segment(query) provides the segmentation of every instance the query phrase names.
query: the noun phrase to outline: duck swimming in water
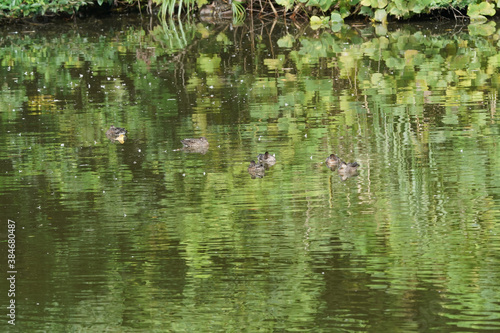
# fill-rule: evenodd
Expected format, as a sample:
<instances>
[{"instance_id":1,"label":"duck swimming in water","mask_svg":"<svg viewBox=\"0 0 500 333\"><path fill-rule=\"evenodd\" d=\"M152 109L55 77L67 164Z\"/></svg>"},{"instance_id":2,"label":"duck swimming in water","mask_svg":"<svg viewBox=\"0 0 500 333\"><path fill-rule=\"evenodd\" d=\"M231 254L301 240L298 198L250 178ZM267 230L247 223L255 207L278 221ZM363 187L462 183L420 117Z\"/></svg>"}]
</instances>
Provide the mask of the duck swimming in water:
<instances>
[{"instance_id":1,"label":"duck swimming in water","mask_svg":"<svg viewBox=\"0 0 500 333\"><path fill-rule=\"evenodd\" d=\"M209 144L208 140L204 137L200 137L199 139L189 138L181 140L181 141L185 148L186 147L208 147L209 145Z\"/></svg>"},{"instance_id":2,"label":"duck swimming in water","mask_svg":"<svg viewBox=\"0 0 500 333\"><path fill-rule=\"evenodd\" d=\"M265 168L263 164L258 164L253 160L252 160L249 165L248 169L247 169L252 178L263 178L265 174Z\"/></svg>"},{"instance_id":3,"label":"duck swimming in water","mask_svg":"<svg viewBox=\"0 0 500 333\"><path fill-rule=\"evenodd\" d=\"M127 130L124 128L114 127L116 126L112 125L111 126L106 132L106 137L112 141L118 141L123 144L126 138Z\"/></svg>"},{"instance_id":4,"label":"duck swimming in water","mask_svg":"<svg viewBox=\"0 0 500 333\"><path fill-rule=\"evenodd\" d=\"M257 156L259 163L263 163L264 165L271 166L275 164L276 163L276 159L275 155L268 154L267 150L264 154L260 154Z\"/></svg>"},{"instance_id":5,"label":"duck swimming in water","mask_svg":"<svg viewBox=\"0 0 500 333\"><path fill-rule=\"evenodd\" d=\"M208 151L209 145L208 141L205 137L201 137L197 139L195 138L189 138L181 140L183 146L182 150L188 152L192 152L204 154Z\"/></svg>"},{"instance_id":6,"label":"duck swimming in water","mask_svg":"<svg viewBox=\"0 0 500 333\"><path fill-rule=\"evenodd\" d=\"M124 128L115 127L114 125L111 125L107 132L106 131L106 135L112 135L117 136L123 134L124 136L127 132L128 131Z\"/></svg>"},{"instance_id":7,"label":"duck swimming in water","mask_svg":"<svg viewBox=\"0 0 500 333\"><path fill-rule=\"evenodd\" d=\"M342 162L340 158L334 154L331 154L325 161L325 163L329 168L333 170L339 166Z\"/></svg>"},{"instance_id":8,"label":"duck swimming in water","mask_svg":"<svg viewBox=\"0 0 500 333\"><path fill-rule=\"evenodd\" d=\"M345 180L351 177L357 176L358 175L358 171L357 170L359 166L360 165L356 162L346 163L342 161L341 162L337 171L339 175L340 175L342 180Z\"/></svg>"}]
</instances>

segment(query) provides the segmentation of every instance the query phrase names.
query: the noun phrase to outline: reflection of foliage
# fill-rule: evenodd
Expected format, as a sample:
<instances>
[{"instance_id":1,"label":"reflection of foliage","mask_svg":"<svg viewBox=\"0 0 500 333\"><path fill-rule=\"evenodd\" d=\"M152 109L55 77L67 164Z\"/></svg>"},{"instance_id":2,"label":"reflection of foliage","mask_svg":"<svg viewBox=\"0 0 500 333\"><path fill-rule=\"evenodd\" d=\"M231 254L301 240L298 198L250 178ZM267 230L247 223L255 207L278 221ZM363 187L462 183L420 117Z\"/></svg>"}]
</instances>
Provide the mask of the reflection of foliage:
<instances>
[{"instance_id":1,"label":"reflection of foliage","mask_svg":"<svg viewBox=\"0 0 500 333\"><path fill-rule=\"evenodd\" d=\"M168 21L163 21L153 29L151 33L155 38L156 41L160 42L162 49L174 51L182 50L190 45L193 41L196 26L192 24L176 23L173 19Z\"/></svg>"}]
</instances>

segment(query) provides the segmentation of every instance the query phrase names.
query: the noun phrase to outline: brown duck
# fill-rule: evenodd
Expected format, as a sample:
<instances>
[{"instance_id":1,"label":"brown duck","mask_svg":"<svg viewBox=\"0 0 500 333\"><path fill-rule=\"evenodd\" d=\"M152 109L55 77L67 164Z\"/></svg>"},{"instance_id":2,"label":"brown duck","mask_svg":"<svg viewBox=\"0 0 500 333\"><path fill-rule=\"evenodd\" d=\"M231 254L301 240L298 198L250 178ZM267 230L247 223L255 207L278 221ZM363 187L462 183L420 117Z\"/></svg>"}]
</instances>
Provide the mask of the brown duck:
<instances>
[{"instance_id":1,"label":"brown duck","mask_svg":"<svg viewBox=\"0 0 500 333\"><path fill-rule=\"evenodd\" d=\"M263 164L258 164L253 160L252 160L249 165L248 169L247 169L252 178L263 178L265 174L265 168Z\"/></svg>"},{"instance_id":2,"label":"brown duck","mask_svg":"<svg viewBox=\"0 0 500 333\"><path fill-rule=\"evenodd\" d=\"M191 152L204 154L208 151L209 145L208 141L205 137L201 137L197 139L195 138L189 138L181 140L183 146L182 150L186 152Z\"/></svg>"},{"instance_id":3,"label":"brown duck","mask_svg":"<svg viewBox=\"0 0 500 333\"><path fill-rule=\"evenodd\" d=\"M275 155L268 154L267 150L264 154L260 154L257 156L259 163L268 164L266 165L271 166L275 164L276 163L276 159Z\"/></svg>"},{"instance_id":4,"label":"brown duck","mask_svg":"<svg viewBox=\"0 0 500 333\"><path fill-rule=\"evenodd\" d=\"M208 149L209 144L208 140L204 137L200 137L199 139L189 138L181 140L181 141L184 146L185 147L189 147L193 148L196 147L200 148L203 147L207 147Z\"/></svg>"},{"instance_id":5,"label":"brown duck","mask_svg":"<svg viewBox=\"0 0 500 333\"><path fill-rule=\"evenodd\" d=\"M331 154L325 161L326 165L331 168L335 168L341 164L342 162L340 158L334 154Z\"/></svg>"},{"instance_id":6,"label":"brown duck","mask_svg":"<svg viewBox=\"0 0 500 333\"><path fill-rule=\"evenodd\" d=\"M112 141L118 141L123 144L126 138L127 130L124 128L114 127L116 126L112 125L111 126L106 132L106 137Z\"/></svg>"},{"instance_id":7,"label":"brown duck","mask_svg":"<svg viewBox=\"0 0 500 333\"><path fill-rule=\"evenodd\" d=\"M360 165L356 162L346 163L342 161L341 162L337 171L339 175L340 175L342 180L345 180L351 177L357 176L358 175L358 171L357 170L359 166Z\"/></svg>"}]
</instances>

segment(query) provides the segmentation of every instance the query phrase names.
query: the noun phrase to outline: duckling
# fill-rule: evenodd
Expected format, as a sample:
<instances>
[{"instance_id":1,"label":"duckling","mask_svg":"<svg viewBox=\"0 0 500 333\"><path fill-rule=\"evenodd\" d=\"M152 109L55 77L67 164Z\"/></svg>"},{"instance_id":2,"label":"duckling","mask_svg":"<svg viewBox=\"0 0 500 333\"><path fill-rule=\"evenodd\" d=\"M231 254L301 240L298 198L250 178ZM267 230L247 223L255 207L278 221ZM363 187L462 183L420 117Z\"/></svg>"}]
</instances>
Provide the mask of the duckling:
<instances>
[{"instance_id":1,"label":"duckling","mask_svg":"<svg viewBox=\"0 0 500 333\"><path fill-rule=\"evenodd\" d=\"M123 144L126 138L126 136L127 130L124 128L114 127L116 126L112 125L111 126L106 132L106 137L112 141L118 141Z\"/></svg>"},{"instance_id":2,"label":"duckling","mask_svg":"<svg viewBox=\"0 0 500 333\"><path fill-rule=\"evenodd\" d=\"M341 159L337 156L335 154L331 154L325 161L326 164L329 168L334 169L342 163Z\"/></svg>"},{"instance_id":3,"label":"duckling","mask_svg":"<svg viewBox=\"0 0 500 333\"><path fill-rule=\"evenodd\" d=\"M276 162L276 158L274 154L272 155L267 152L267 151L263 154L260 154L257 156L259 163L262 163L266 165L271 166L275 164Z\"/></svg>"},{"instance_id":4,"label":"duckling","mask_svg":"<svg viewBox=\"0 0 500 333\"><path fill-rule=\"evenodd\" d=\"M338 173L341 177L342 180L345 180L351 177L357 176L358 174L357 170L360 165L356 162L347 163L342 161L341 162L338 169Z\"/></svg>"},{"instance_id":5,"label":"duckling","mask_svg":"<svg viewBox=\"0 0 500 333\"><path fill-rule=\"evenodd\" d=\"M263 178L265 173L265 168L263 164L255 164L257 163L253 160L252 160L249 165L248 169L247 169L252 178Z\"/></svg>"}]
</instances>

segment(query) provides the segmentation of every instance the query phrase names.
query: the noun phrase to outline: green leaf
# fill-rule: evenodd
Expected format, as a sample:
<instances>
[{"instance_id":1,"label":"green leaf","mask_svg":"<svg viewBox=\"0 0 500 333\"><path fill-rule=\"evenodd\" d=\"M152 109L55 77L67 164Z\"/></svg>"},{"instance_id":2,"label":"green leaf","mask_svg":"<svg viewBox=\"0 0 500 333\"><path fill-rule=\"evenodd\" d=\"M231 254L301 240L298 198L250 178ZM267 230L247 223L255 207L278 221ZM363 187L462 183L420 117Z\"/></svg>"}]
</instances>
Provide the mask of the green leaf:
<instances>
[{"instance_id":1,"label":"green leaf","mask_svg":"<svg viewBox=\"0 0 500 333\"><path fill-rule=\"evenodd\" d=\"M384 10L386 9L379 9L375 11L374 20L377 22L386 23L387 21L387 12Z\"/></svg>"},{"instance_id":2,"label":"green leaf","mask_svg":"<svg viewBox=\"0 0 500 333\"><path fill-rule=\"evenodd\" d=\"M278 46L284 48L291 48L295 42L295 38L292 35L288 34L287 35L281 38L277 41Z\"/></svg>"},{"instance_id":3,"label":"green leaf","mask_svg":"<svg viewBox=\"0 0 500 333\"><path fill-rule=\"evenodd\" d=\"M339 12L334 11L331 15L330 20L333 23L343 23L343 19Z\"/></svg>"},{"instance_id":4,"label":"green leaf","mask_svg":"<svg viewBox=\"0 0 500 333\"><path fill-rule=\"evenodd\" d=\"M321 18L317 16L312 16L310 19L310 25L313 30L316 30L323 26L326 22L325 21L325 18L327 22L328 20L328 18L322 17Z\"/></svg>"},{"instance_id":5,"label":"green leaf","mask_svg":"<svg viewBox=\"0 0 500 333\"><path fill-rule=\"evenodd\" d=\"M334 32L338 32L340 31L342 27L342 23L333 23L330 28ZM341 50L337 51L340 52L340 51Z\"/></svg>"},{"instance_id":6,"label":"green leaf","mask_svg":"<svg viewBox=\"0 0 500 333\"><path fill-rule=\"evenodd\" d=\"M385 8L387 5L387 0L377 0L377 8Z\"/></svg>"},{"instance_id":7,"label":"green leaf","mask_svg":"<svg viewBox=\"0 0 500 333\"><path fill-rule=\"evenodd\" d=\"M346 17L350 16L351 13L348 7L342 6L339 8L339 12L342 18L346 18Z\"/></svg>"},{"instance_id":8,"label":"green leaf","mask_svg":"<svg viewBox=\"0 0 500 333\"><path fill-rule=\"evenodd\" d=\"M496 26L495 22L491 21L486 24L470 24L468 28L469 32L470 35L475 36L490 36L494 34L496 30Z\"/></svg>"},{"instance_id":9,"label":"green leaf","mask_svg":"<svg viewBox=\"0 0 500 333\"><path fill-rule=\"evenodd\" d=\"M372 8L367 6L362 6L360 11L359 13L360 15L364 15L369 17L373 17L374 14Z\"/></svg>"},{"instance_id":10,"label":"green leaf","mask_svg":"<svg viewBox=\"0 0 500 333\"><path fill-rule=\"evenodd\" d=\"M481 15L473 15L475 16L470 16L471 23L476 25L479 24L483 23L487 21L487 18L485 16Z\"/></svg>"},{"instance_id":11,"label":"green leaf","mask_svg":"<svg viewBox=\"0 0 500 333\"><path fill-rule=\"evenodd\" d=\"M386 25L382 24L377 24L375 27L375 32L377 36L386 36L388 32L387 27Z\"/></svg>"},{"instance_id":12,"label":"green leaf","mask_svg":"<svg viewBox=\"0 0 500 333\"><path fill-rule=\"evenodd\" d=\"M292 8L294 4L294 0L276 0L276 3L279 5L284 6L287 11L291 9Z\"/></svg>"},{"instance_id":13,"label":"green leaf","mask_svg":"<svg viewBox=\"0 0 500 333\"><path fill-rule=\"evenodd\" d=\"M313 24L321 24L322 22L321 18L315 15L313 15L310 19L310 23Z\"/></svg>"},{"instance_id":14,"label":"green leaf","mask_svg":"<svg viewBox=\"0 0 500 333\"><path fill-rule=\"evenodd\" d=\"M324 11L325 11L331 7L331 3L330 0L309 0L307 3L308 6L314 6L318 7Z\"/></svg>"},{"instance_id":15,"label":"green leaf","mask_svg":"<svg viewBox=\"0 0 500 333\"><path fill-rule=\"evenodd\" d=\"M467 15L472 18L475 17L484 15L491 16L495 15L496 11L494 7L495 6L490 3L486 2L482 2L478 4L473 4L469 5L467 12Z\"/></svg>"},{"instance_id":16,"label":"green leaf","mask_svg":"<svg viewBox=\"0 0 500 333\"><path fill-rule=\"evenodd\" d=\"M315 30L319 28L323 23L323 20L318 17L319 16L313 15L310 20L311 24L311 28Z\"/></svg>"}]
</instances>

